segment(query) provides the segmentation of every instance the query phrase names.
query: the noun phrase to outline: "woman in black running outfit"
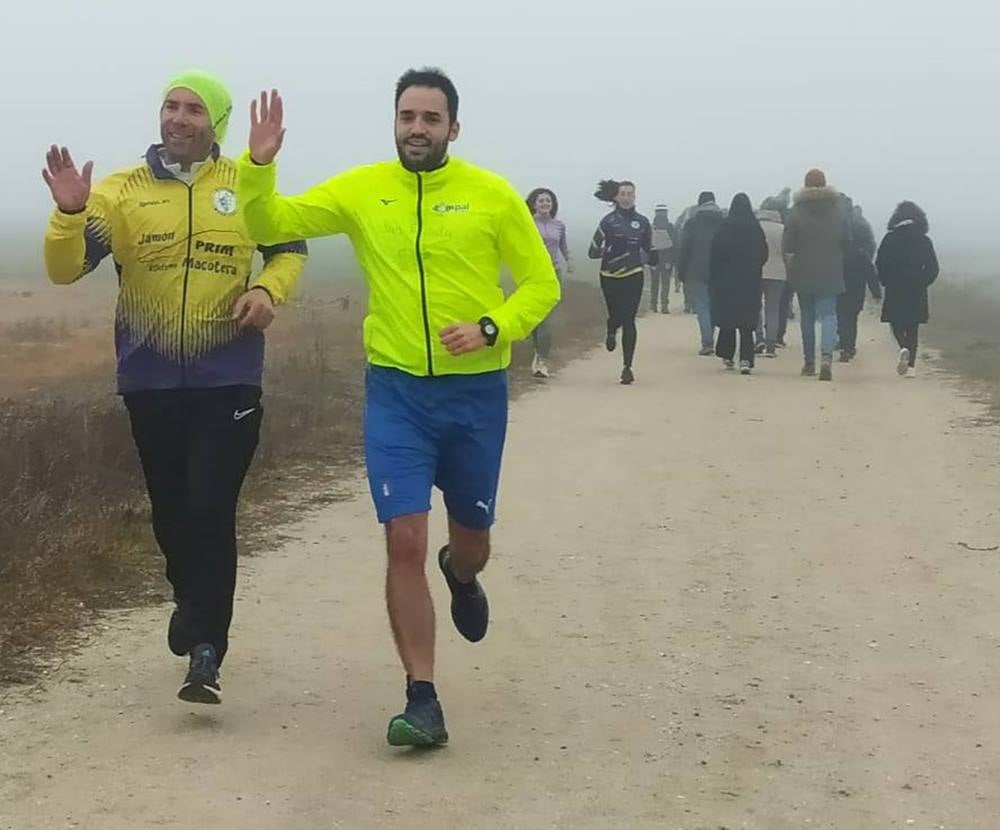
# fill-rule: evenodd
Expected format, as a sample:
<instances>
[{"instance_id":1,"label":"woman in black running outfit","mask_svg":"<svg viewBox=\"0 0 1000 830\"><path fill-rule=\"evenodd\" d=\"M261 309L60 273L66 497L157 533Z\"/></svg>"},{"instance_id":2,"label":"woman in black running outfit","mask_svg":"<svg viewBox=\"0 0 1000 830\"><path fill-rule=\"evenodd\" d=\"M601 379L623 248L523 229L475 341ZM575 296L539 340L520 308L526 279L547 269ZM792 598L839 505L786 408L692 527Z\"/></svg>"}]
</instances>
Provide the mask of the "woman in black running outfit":
<instances>
[{"instance_id":1,"label":"woman in black running outfit","mask_svg":"<svg viewBox=\"0 0 1000 830\"><path fill-rule=\"evenodd\" d=\"M601 284L608 310L606 347L613 352L617 345L617 332L620 327L623 331L623 369L620 382L627 385L634 381L632 366L637 339L636 318L643 292L645 265L657 265L659 255L652 248L652 224L635 210L636 192L634 182L606 180L600 182L595 195L599 200L615 204L615 209L603 218L594 235L589 251L590 258L601 260Z\"/></svg>"}]
</instances>

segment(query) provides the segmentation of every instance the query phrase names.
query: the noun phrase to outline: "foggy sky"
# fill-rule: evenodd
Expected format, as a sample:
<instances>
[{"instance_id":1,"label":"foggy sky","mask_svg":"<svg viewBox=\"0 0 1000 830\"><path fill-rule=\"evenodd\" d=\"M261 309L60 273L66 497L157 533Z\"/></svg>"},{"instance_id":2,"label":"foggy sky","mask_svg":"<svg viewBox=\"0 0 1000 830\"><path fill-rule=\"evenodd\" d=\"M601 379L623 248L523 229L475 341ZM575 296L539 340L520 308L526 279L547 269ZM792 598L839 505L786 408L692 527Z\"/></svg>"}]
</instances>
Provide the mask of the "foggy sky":
<instances>
[{"instance_id":1,"label":"foggy sky","mask_svg":"<svg viewBox=\"0 0 1000 830\"><path fill-rule=\"evenodd\" d=\"M744 189L755 202L787 185L797 189L808 167L824 168L831 183L861 202L878 233L898 200L912 198L927 209L938 246L950 254L1000 252L993 219L993 186L1000 173L998 9L992 0L951 2L761 0L755 2L576 2L572 0L513 0L504 4L434 0L320 4L302 0L135 3L130 0L50 0L44 3L4 2L4 48L0 51L7 168L0 197L0 235L8 255L0 270L10 271L18 249L37 259L51 200L39 173L48 143L67 143L79 163L93 158L97 177L134 162L158 135L157 115L163 82L180 69L196 66L218 72L230 85L236 106L224 152L236 156L246 145L249 100L260 87L278 86L286 99L287 141L280 157L279 187L294 192L352 165L392 157L392 87L399 74L409 66L431 64L445 67L460 88L462 135L453 153L506 175L522 192L540 184L555 188L577 244L607 209L590 196L599 177L635 179L641 211L665 200L675 216L704 189L714 189L723 203Z\"/></svg>"}]
</instances>

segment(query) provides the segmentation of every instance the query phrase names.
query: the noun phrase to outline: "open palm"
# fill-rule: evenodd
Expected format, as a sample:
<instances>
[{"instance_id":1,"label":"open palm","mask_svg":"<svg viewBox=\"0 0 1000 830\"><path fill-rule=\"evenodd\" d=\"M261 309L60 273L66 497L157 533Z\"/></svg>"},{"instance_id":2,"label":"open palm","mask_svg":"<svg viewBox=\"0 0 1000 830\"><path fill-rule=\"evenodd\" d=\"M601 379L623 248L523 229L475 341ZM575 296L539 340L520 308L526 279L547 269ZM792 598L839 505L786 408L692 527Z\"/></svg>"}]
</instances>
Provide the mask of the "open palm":
<instances>
[{"instance_id":1,"label":"open palm","mask_svg":"<svg viewBox=\"0 0 1000 830\"><path fill-rule=\"evenodd\" d=\"M272 89L269 95L262 90L259 100L254 100L251 104L251 124L249 146L251 157L256 163L264 165L271 163L281 148L285 133L283 125L283 102L279 93Z\"/></svg>"},{"instance_id":2,"label":"open palm","mask_svg":"<svg viewBox=\"0 0 1000 830\"><path fill-rule=\"evenodd\" d=\"M81 212L86 208L91 189L93 162L89 161L84 164L82 171L78 171L74 162L67 148L52 145L46 156L47 167L42 172L42 176L49 188L55 203L62 212L71 213Z\"/></svg>"}]
</instances>

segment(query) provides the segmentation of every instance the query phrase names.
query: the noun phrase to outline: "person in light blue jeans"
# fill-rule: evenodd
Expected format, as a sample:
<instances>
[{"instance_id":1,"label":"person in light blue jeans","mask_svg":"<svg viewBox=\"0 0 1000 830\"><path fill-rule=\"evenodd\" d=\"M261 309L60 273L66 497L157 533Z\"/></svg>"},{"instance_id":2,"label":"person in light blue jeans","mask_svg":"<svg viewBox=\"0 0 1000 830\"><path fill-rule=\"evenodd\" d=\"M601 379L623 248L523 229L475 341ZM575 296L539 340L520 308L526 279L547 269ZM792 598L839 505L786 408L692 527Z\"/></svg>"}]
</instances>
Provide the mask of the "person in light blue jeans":
<instances>
[{"instance_id":1,"label":"person in light blue jeans","mask_svg":"<svg viewBox=\"0 0 1000 830\"><path fill-rule=\"evenodd\" d=\"M815 365L816 343L816 324L820 324L820 353L825 359L833 354L837 338L837 295L805 294L799 292L799 299L803 350L805 357L805 363Z\"/></svg>"},{"instance_id":2,"label":"person in light blue jeans","mask_svg":"<svg viewBox=\"0 0 1000 830\"><path fill-rule=\"evenodd\" d=\"M802 375L816 376L816 323L821 326L820 347L821 352L820 381L832 381L833 353L837 338L837 297L845 291L844 270L845 257L851 247L851 228L849 215L843 206L843 201L838 191L828 185L823 171L813 169L806 175L804 188L797 195L783 232L782 251L788 265L789 278L799 297L804 359Z\"/></svg>"},{"instance_id":3,"label":"person in light blue jeans","mask_svg":"<svg viewBox=\"0 0 1000 830\"><path fill-rule=\"evenodd\" d=\"M703 191L699 197L697 207L692 211L691 216L684 224L680 237L677 259L677 269L679 277L683 283L689 300L697 317L700 331L700 356L711 356L715 354L714 339L709 288L710 258L712 243L717 232L725 220L725 215L716 202L713 192Z\"/></svg>"}]
</instances>

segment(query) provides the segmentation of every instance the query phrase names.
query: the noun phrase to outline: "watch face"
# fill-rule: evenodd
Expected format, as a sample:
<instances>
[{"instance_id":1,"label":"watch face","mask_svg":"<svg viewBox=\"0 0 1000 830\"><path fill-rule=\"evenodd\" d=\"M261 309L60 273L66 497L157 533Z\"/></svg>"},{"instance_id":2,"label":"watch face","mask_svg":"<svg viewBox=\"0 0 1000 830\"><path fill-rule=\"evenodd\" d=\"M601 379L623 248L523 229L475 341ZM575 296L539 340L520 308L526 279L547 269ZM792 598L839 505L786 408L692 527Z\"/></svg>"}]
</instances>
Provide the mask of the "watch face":
<instances>
[{"instance_id":1,"label":"watch face","mask_svg":"<svg viewBox=\"0 0 1000 830\"><path fill-rule=\"evenodd\" d=\"M491 336L497 333L497 327L493 324L486 324L485 331L486 329L487 334Z\"/></svg>"}]
</instances>

